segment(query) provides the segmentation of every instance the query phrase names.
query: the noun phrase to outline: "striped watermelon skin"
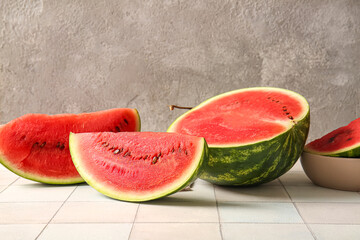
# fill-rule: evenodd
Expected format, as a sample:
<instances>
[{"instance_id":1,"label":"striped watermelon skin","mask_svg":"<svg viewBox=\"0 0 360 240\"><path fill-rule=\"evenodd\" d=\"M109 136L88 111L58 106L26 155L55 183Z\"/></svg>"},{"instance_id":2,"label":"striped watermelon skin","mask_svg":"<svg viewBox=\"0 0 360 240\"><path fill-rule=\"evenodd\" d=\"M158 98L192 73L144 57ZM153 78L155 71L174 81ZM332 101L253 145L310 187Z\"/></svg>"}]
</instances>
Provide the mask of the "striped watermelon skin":
<instances>
[{"instance_id":1,"label":"striped watermelon skin","mask_svg":"<svg viewBox=\"0 0 360 240\"><path fill-rule=\"evenodd\" d=\"M219 148L213 147L209 148L209 160L203 164L203 169L200 178L218 185L247 186L257 185L272 181L285 173L296 163L302 152L308 135L310 122L310 111L304 118L296 122L292 128L280 135L270 140L253 144L236 147L226 147Z\"/></svg>"}]
</instances>

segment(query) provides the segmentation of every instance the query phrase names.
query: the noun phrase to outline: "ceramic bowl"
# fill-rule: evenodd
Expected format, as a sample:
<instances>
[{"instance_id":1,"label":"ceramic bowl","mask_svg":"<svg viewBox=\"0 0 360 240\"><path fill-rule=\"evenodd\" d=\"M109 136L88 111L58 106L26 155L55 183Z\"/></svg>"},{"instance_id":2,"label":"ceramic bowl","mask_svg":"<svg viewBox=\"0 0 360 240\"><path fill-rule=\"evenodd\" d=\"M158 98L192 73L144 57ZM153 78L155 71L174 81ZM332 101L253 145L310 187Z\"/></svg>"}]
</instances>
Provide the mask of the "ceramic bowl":
<instances>
[{"instance_id":1,"label":"ceramic bowl","mask_svg":"<svg viewBox=\"0 0 360 240\"><path fill-rule=\"evenodd\" d=\"M301 163L305 173L310 179L314 184L324 187L329 188L340 190L351 191L360 191L360 158L348 158L334 157L324 156L303 152L301 158Z\"/></svg>"}]
</instances>

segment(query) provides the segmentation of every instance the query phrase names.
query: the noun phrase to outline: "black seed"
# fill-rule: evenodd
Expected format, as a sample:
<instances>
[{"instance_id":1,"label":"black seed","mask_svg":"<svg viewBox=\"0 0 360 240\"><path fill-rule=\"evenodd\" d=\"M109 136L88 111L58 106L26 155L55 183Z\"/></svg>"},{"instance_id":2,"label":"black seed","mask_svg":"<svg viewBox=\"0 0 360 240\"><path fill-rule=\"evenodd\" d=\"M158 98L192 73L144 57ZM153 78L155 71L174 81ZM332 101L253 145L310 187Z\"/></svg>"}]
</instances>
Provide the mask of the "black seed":
<instances>
[{"instance_id":1,"label":"black seed","mask_svg":"<svg viewBox=\"0 0 360 240\"><path fill-rule=\"evenodd\" d=\"M291 113L287 112L284 114L288 115Z\"/></svg>"},{"instance_id":2,"label":"black seed","mask_svg":"<svg viewBox=\"0 0 360 240\"><path fill-rule=\"evenodd\" d=\"M186 151L185 149L185 154L188 155L187 149Z\"/></svg>"},{"instance_id":3,"label":"black seed","mask_svg":"<svg viewBox=\"0 0 360 240\"><path fill-rule=\"evenodd\" d=\"M284 109L282 110L286 112L287 110L288 109Z\"/></svg>"},{"instance_id":4,"label":"black seed","mask_svg":"<svg viewBox=\"0 0 360 240\"><path fill-rule=\"evenodd\" d=\"M158 155L158 159L161 155L161 151Z\"/></svg>"},{"instance_id":5,"label":"black seed","mask_svg":"<svg viewBox=\"0 0 360 240\"><path fill-rule=\"evenodd\" d=\"M123 150L123 149L122 147L119 151L120 154Z\"/></svg>"},{"instance_id":6,"label":"black seed","mask_svg":"<svg viewBox=\"0 0 360 240\"><path fill-rule=\"evenodd\" d=\"M116 132L120 132L120 128L117 126L115 127L116 131Z\"/></svg>"},{"instance_id":7,"label":"black seed","mask_svg":"<svg viewBox=\"0 0 360 240\"><path fill-rule=\"evenodd\" d=\"M148 155L145 155L144 159L145 161L148 157Z\"/></svg>"},{"instance_id":8,"label":"black seed","mask_svg":"<svg viewBox=\"0 0 360 240\"><path fill-rule=\"evenodd\" d=\"M126 124L127 126L128 124L128 123L127 119L124 119L124 121Z\"/></svg>"},{"instance_id":9,"label":"black seed","mask_svg":"<svg viewBox=\"0 0 360 240\"><path fill-rule=\"evenodd\" d=\"M353 140L352 139L352 138L348 138L347 141Z\"/></svg>"},{"instance_id":10,"label":"black seed","mask_svg":"<svg viewBox=\"0 0 360 240\"><path fill-rule=\"evenodd\" d=\"M332 137L331 137L328 142L331 143L333 142L336 136Z\"/></svg>"},{"instance_id":11,"label":"black seed","mask_svg":"<svg viewBox=\"0 0 360 240\"><path fill-rule=\"evenodd\" d=\"M118 149L117 149L112 153L117 154L121 151Z\"/></svg>"},{"instance_id":12,"label":"black seed","mask_svg":"<svg viewBox=\"0 0 360 240\"><path fill-rule=\"evenodd\" d=\"M155 164L157 162L158 158L159 157L154 156L153 161L152 159L152 164Z\"/></svg>"},{"instance_id":13,"label":"black seed","mask_svg":"<svg viewBox=\"0 0 360 240\"><path fill-rule=\"evenodd\" d=\"M57 142L56 148L59 148L60 146L60 142Z\"/></svg>"},{"instance_id":14,"label":"black seed","mask_svg":"<svg viewBox=\"0 0 360 240\"><path fill-rule=\"evenodd\" d=\"M108 150L110 151L116 148L113 146Z\"/></svg>"},{"instance_id":15,"label":"black seed","mask_svg":"<svg viewBox=\"0 0 360 240\"><path fill-rule=\"evenodd\" d=\"M46 144L46 142L43 142L40 146L40 148L43 148Z\"/></svg>"},{"instance_id":16,"label":"black seed","mask_svg":"<svg viewBox=\"0 0 360 240\"><path fill-rule=\"evenodd\" d=\"M174 153L175 149L174 148L170 151L173 153Z\"/></svg>"},{"instance_id":17,"label":"black seed","mask_svg":"<svg viewBox=\"0 0 360 240\"><path fill-rule=\"evenodd\" d=\"M60 147L60 148L62 151L65 147L63 143Z\"/></svg>"},{"instance_id":18,"label":"black seed","mask_svg":"<svg viewBox=\"0 0 360 240\"><path fill-rule=\"evenodd\" d=\"M269 99L271 99L271 97L266 98Z\"/></svg>"},{"instance_id":19,"label":"black seed","mask_svg":"<svg viewBox=\"0 0 360 240\"><path fill-rule=\"evenodd\" d=\"M276 101L276 103L279 103L279 101Z\"/></svg>"},{"instance_id":20,"label":"black seed","mask_svg":"<svg viewBox=\"0 0 360 240\"><path fill-rule=\"evenodd\" d=\"M281 107L284 108L288 108L285 106Z\"/></svg>"},{"instance_id":21,"label":"black seed","mask_svg":"<svg viewBox=\"0 0 360 240\"><path fill-rule=\"evenodd\" d=\"M295 119L291 116L287 117L292 120Z\"/></svg>"},{"instance_id":22,"label":"black seed","mask_svg":"<svg viewBox=\"0 0 360 240\"><path fill-rule=\"evenodd\" d=\"M33 145L34 148L36 146L40 143L37 142L36 141Z\"/></svg>"}]
</instances>

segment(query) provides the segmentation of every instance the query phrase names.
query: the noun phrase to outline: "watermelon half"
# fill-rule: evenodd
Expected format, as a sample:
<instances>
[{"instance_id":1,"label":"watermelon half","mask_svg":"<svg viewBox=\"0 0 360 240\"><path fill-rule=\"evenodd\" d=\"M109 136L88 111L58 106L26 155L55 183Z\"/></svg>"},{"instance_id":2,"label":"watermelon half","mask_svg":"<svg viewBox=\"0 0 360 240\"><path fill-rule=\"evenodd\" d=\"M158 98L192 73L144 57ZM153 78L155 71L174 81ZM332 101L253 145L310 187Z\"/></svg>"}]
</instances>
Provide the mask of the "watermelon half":
<instances>
[{"instance_id":1,"label":"watermelon half","mask_svg":"<svg viewBox=\"0 0 360 240\"><path fill-rule=\"evenodd\" d=\"M197 178L203 161L207 156L207 146L205 140L202 138L178 134L164 133L141 132L137 133L90 133L70 134L70 150L73 161L79 173L88 184L105 195L119 200L135 202L146 201L156 199L178 191L185 187Z\"/></svg>"},{"instance_id":2,"label":"watermelon half","mask_svg":"<svg viewBox=\"0 0 360 240\"><path fill-rule=\"evenodd\" d=\"M176 119L167 131L205 137L209 147L209 160L204 166L203 172L200 178L219 185L239 185L248 186L268 182L280 176L286 172L295 164L303 149L308 134L310 117L309 106L304 97L292 91L276 88L265 87L261 88L251 88L232 91L211 98Z\"/></svg>"},{"instance_id":3,"label":"watermelon half","mask_svg":"<svg viewBox=\"0 0 360 240\"><path fill-rule=\"evenodd\" d=\"M360 157L360 118L359 118L349 123L347 126L341 127L329 133L324 136L309 143L305 146L304 151L315 154L328 156L341 157Z\"/></svg>"},{"instance_id":4,"label":"watermelon half","mask_svg":"<svg viewBox=\"0 0 360 240\"><path fill-rule=\"evenodd\" d=\"M11 171L25 178L36 181L51 184L71 184L83 181L72 162L68 145L70 132L89 132L110 131L114 132L125 131L140 131L140 119L136 109L122 109L120 108L90 113L49 115L41 114L28 114L13 120L6 124L0 126L0 162Z\"/></svg>"}]
</instances>

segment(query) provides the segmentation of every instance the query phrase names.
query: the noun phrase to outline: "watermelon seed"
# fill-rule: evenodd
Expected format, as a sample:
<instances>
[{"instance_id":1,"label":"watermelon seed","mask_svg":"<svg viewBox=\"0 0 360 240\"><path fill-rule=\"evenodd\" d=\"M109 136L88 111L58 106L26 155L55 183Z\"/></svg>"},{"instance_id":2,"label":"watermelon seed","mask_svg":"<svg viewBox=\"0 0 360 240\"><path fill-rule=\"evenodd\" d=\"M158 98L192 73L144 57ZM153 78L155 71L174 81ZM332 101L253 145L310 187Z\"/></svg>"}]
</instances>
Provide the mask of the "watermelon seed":
<instances>
[{"instance_id":1,"label":"watermelon seed","mask_svg":"<svg viewBox=\"0 0 360 240\"><path fill-rule=\"evenodd\" d=\"M155 164L157 162L158 158L159 157L154 156L153 161L152 159L152 164Z\"/></svg>"},{"instance_id":2,"label":"watermelon seed","mask_svg":"<svg viewBox=\"0 0 360 240\"><path fill-rule=\"evenodd\" d=\"M40 143L37 142L36 141L33 145L34 148L36 146Z\"/></svg>"},{"instance_id":3,"label":"watermelon seed","mask_svg":"<svg viewBox=\"0 0 360 240\"><path fill-rule=\"evenodd\" d=\"M145 155L144 160L146 160L148 156L149 155Z\"/></svg>"},{"instance_id":4,"label":"watermelon seed","mask_svg":"<svg viewBox=\"0 0 360 240\"><path fill-rule=\"evenodd\" d=\"M158 159L161 155L161 151L158 155Z\"/></svg>"},{"instance_id":5,"label":"watermelon seed","mask_svg":"<svg viewBox=\"0 0 360 240\"><path fill-rule=\"evenodd\" d=\"M108 150L110 151L116 148L113 146Z\"/></svg>"},{"instance_id":6,"label":"watermelon seed","mask_svg":"<svg viewBox=\"0 0 360 240\"><path fill-rule=\"evenodd\" d=\"M328 142L331 143L332 143L337 135L335 136L330 138Z\"/></svg>"},{"instance_id":7,"label":"watermelon seed","mask_svg":"<svg viewBox=\"0 0 360 240\"><path fill-rule=\"evenodd\" d=\"M186 151L185 149L185 154L188 155L187 149Z\"/></svg>"},{"instance_id":8,"label":"watermelon seed","mask_svg":"<svg viewBox=\"0 0 360 240\"><path fill-rule=\"evenodd\" d=\"M109 145L110 144L105 142L102 144L104 147L108 147Z\"/></svg>"},{"instance_id":9,"label":"watermelon seed","mask_svg":"<svg viewBox=\"0 0 360 240\"><path fill-rule=\"evenodd\" d=\"M129 156L130 156L131 153L130 152L126 152L124 155L124 157Z\"/></svg>"},{"instance_id":10,"label":"watermelon seed","mask_svg":"<svg viewBox=\"0 0 360 240\"><path fill-rule=\"evenodd\" d=\"M175 150L173 147L171 151L173 154Z\"/></svg>"},{"instance_id":11,"label":"watermelon seed","mask_svg":"<svg viewBox=\"0 0 360 240\"><path fill-rule=\"evenodd\" d=\"M271 99L271 97L266 98L269 99Z\"/></svg>"},{"instance_id":12,"label":"watermelon seed","mask_svg":"<svg viewBox=\"0 0 360 240\"><path fill-rule=\"evenodd\" d=\"M287 117L292 120L295 119L291 116Z\"/></svg>"},{"instance_id":13,"label":"watermelon seed","mask_svg":"<svg viewBox=\"0 0 360 240\"><path fill-rule=\"evenodd\" d=\"M120 132L120 128L117 126L115 127L116 131L116 132Z\"/></svg>"},{"instance_id":14,"label":"watermelon seed","mask_svg":"<svg viewBox=\"0 0 360 240\"><path fill-rule=\"evenodd\" d=\"M352 139L352 138L348 138L347 141L353 140Z\"/></svg>"},{"instance_id":15,"label":"watermelon seed","mask_svg":"<svg viewBox=\"0 0 360 240\"><path fill-rule=\"evenodd\" d=\"M60 142L57 142L56 148L59 148L60 146Z\"/></svg>"},{"instance_id":16,"label":"watermelon seed","mask_svg":"<svg viewBox=\"0 0 360 240\"><path fill-rule=\"evenodd\" d=\"M117 154L121 151L118 149L117 149L112 153Z\"/></svg>"},{"instance_id":17,"label":"watermelon seed","mask_svg":"<svg viewBox=\"0 0 360 240\"><path fill-rule=\"evenodd\" d=\"M284 114L288 115L291 113L287 112Z\"/></svg>"},{"instance_id":18,"label":"watermelon seed","mask_svg":"<svg viewBox=\"0 0 360 240\"><path fill-rule=\"evenodd\" d=\"M46 144L46 142L43 142L40 146L40 148L43 148Z\"/></svg>"},{"instance_id":19,"label":"watermelon seed","mask_svg":"<svg viewBox=\"0 0 360 240\"><path fill-rule=\"evenodd\" d=\"M60 148L62 151L65 147L63 143L60 147Z\"/></svg>"},{"instance_id":20,"label":"watermelon seed","mask_svg":"<svg viewBox=\"0 0 360 240\"><path fill-rule=\"evenodd\" d=\"M123 149L122 147L119 151L120 154L123 150Z\"/></svg>"},{"instance_id":21,"label":"watermelon seed","mask_svg":"<svg viewBox=\"0 0 360 240\"><path fill-rule=\"evenodd\" d=\"M128 123L127 119L124 119L124 121L126 124L127 126L128 124Z\"/></svg>"}]
</instances>

